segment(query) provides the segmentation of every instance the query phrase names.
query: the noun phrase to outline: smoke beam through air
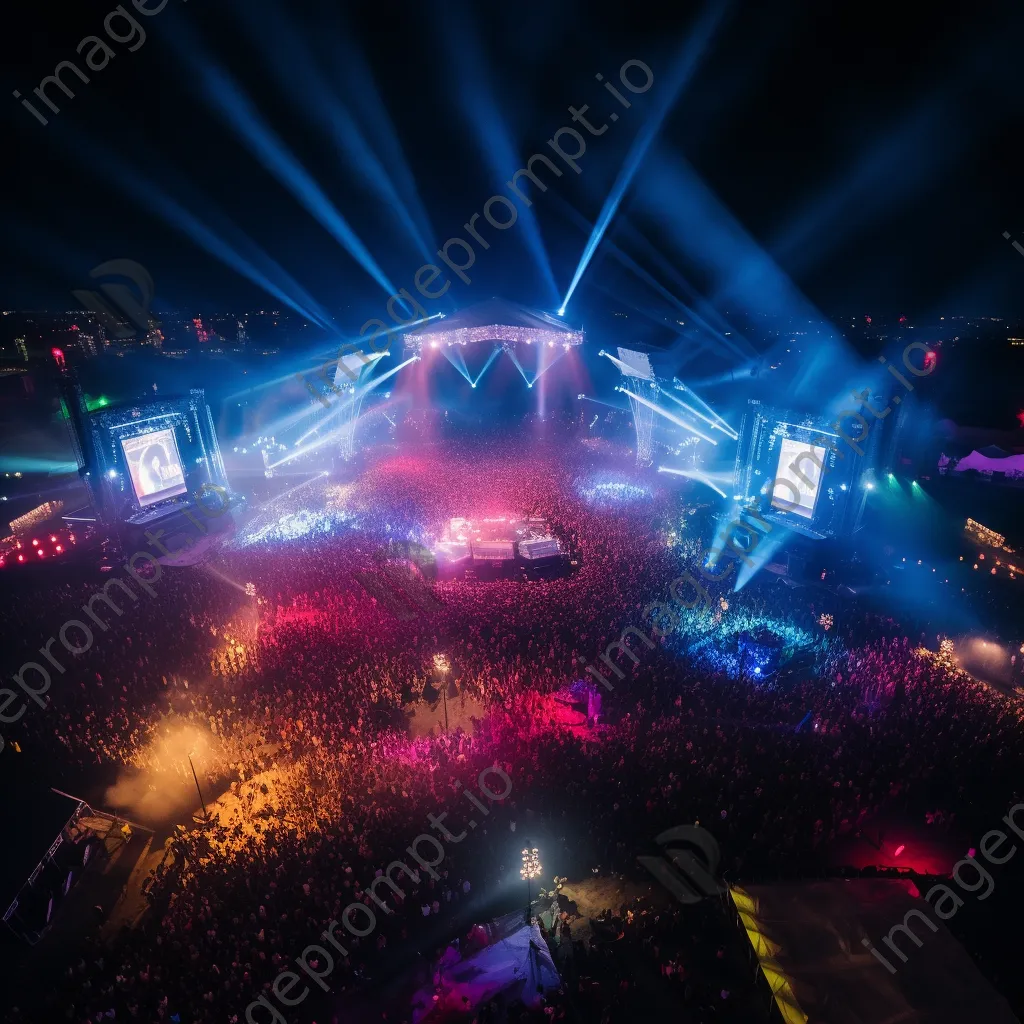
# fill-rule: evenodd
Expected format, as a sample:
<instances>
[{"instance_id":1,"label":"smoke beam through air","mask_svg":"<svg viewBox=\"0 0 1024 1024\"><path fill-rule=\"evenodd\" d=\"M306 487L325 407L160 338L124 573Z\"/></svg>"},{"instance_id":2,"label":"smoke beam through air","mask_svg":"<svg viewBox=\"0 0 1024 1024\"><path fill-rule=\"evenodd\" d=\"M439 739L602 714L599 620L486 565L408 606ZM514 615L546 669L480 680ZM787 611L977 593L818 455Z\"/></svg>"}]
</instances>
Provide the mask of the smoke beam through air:
<instances>
[{"instance_id":1,"label":"smoke beam through air","mask_svg":"<svg viewBox=\"0 0 1024 1024\"><path fill-rule=\"evenodd\" d=\"M615 389L621 391L641 404L651 409L670 421L688 431L715 445L719 444L716 440L703 433L693 426L654 403L622 387Z\"/></svg>"},{"instance_id":2,"label":"smoke beam through air","mask_svg":"<svg viewBox=\"0 0 1024 1024\"><path fill-rule=\"evenodd\" d=\"M728 4L718 3L709 6L701 18L694 33L687 40L674 65L669 84L660 92L655 108L635 139L621 171L603 207L562 304L559 310L564 311L603 238L650 145L684 85L693 75L722 19Z\"/></svg>"}]
</instances>

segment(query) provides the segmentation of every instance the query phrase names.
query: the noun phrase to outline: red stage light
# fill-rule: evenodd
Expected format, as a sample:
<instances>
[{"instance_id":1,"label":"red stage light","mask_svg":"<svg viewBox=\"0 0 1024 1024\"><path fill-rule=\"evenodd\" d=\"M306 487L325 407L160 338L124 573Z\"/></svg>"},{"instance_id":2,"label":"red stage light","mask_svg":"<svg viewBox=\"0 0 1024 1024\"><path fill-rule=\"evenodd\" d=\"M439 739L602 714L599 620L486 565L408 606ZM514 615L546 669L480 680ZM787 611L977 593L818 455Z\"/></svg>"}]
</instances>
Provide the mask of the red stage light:
<instances>
[{"instance_id":1,"label":"red stage light","mask_svg":"<svg viewBox=\"0 0 1024 1024\"><path fill-rule=\"evenodd\" d=\"M38 539L33 539L31 544L35 547L37 547L39 543Z\"/></svg>"},{"instance_id":2,"label":"red stage light","mask_svg":"<svg viewBox=\"0 0 1024 1024\"><path fill-rule=\"evenodd\" d=\"M37 554L41 557L45 556L44 555L44 550L41 548L37 548Z\"/></svg>"},{"instance_id":3,"label":"red stage light","mask_svg":"<svg viewBox=\"0 0 1024 1024\"><path fill-rule=\"evenodd\" d=\"M18 561L20 562L24 562L24 555L19 553L18 557Z\"/></svg>"},{"instance_id":4,"label":"red stage light","mask_svg":"<svg viewBox=\"0 0 1024 1024\"><path fill-rule=\"evenodd\" d=\"M61 545L58 544L55 549L57 553L62 553L63 549Z\"/></svg>"},{"instance_id":5,"label":"red stage light","mask_svg":"<svg viewBox=\"0 0 1024 1024\"><path fill-rule=\"evenodd\" d=\"M894 855L895 857L899 857L905 849L905 845L901 845L895 850Z\"/></svg>"},{"instance_id":6,"label":"red stage light","mask_svg":"<svg viewBox=\"0 0 1024 1024\"><path fill-rule=\"evenodd\" d=\"M56 537L55 535L51 535L50 537L50 541L53 542L55 542L57 538Z\"/></svg>"}]
</instances>

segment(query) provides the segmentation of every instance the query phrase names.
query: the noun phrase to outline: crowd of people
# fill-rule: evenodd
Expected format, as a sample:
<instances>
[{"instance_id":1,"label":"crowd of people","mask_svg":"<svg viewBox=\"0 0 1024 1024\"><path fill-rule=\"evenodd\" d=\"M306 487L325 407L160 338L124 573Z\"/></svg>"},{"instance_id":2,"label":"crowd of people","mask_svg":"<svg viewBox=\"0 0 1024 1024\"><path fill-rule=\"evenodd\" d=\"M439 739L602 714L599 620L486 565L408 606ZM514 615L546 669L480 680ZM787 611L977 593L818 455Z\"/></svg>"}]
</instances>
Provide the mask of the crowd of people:
<instances>
[{"instance_id":1,"label":"crowd of people","mask_svg":"<svg viewBox=\"0 0 1024 1024\"><path fill-rule=\"evenodd\" d=\"M198 1024L244 1021L247 1004L270 991L273 978L355 900L370 905L367 887L442 810L463 828L471 810L459 792L496 763L513 781L509 798L493 804L463 845L448 844L437 879L424 872L366 939L349 936L327 992L309 998L311 1020L341 1019L342 993L363 994L466 929L519 889L519 845L525 832L547 836L546 860L567 875L631 874L639 847L668 827L696 821L716 835L730 880L818 872L830 842L891 811L996 820L1021 793L1023 702L979 684L940 656L930 627L849 602L832 636L841 635L843 655L780 685L761 685L687 656L686 643L672 635L633 645L597 730L559 725L546 697L584 676L583 667L661 599L699 545L679 532L676 497L664 489L623 489L624 501L587 502L586 486L609 460L566 436L523 450L509 438L428 442L376 460L343 489L347 507L334 532L317 529L284 540L278 533L221 551L210 565L164 571L155 597L139 602L52 686L49 704L11 726L20 771L128 792L175 801L191 798L189 752L209 786L236 797L235 811L210 830L176 830L149 890L150 913L107 948L94 941L57 986L21 998L15 1021L169 1021ZM456 516L541 515L581 560L577 573L551 580L434 580L422 552L439 525ZM643 960L652 947L688 949L678 912L634 926L635 943L596 945L579 957L545 1019L573 1010L601 1022L631 1019L624 948ZM819 616L837 609L824 588L786 588L767 572L712 611L747 628L771 618L819 637ZM694 955L687 962L658 954L654 983L684 994L693 1020L728 1017L730 984ZM7 629L32 651L92 591L85 581L21 599L6 611ZM470 696L487 710L470 728L410 738L409 710L443 689ZM326 478L280 505L281 517L328 499Z\"/></svg>"}]
</instances>

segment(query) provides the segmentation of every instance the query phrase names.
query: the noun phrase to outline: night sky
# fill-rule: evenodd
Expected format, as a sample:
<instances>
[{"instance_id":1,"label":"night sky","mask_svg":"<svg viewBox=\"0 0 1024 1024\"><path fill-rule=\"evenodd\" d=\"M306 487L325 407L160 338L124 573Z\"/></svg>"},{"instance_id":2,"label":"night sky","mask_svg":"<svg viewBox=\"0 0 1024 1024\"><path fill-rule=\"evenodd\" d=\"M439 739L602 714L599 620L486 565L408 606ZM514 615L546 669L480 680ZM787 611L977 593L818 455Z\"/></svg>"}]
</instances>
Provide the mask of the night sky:
<instances>
[{"instance_id":1,"label":"night sky","mask_svg":"<svg viewBox=\"0 0 1024 1024\"><path fill-rule=\"evenodd\" d=\"M452 286L452 307L493 294L552 309L569 284L587 237L637 137L664 98L680 56L710 8L702 5L653 3L342 4L334 0L172 0L150 18L125 5L147 35L142 46L125 20L114 22L113 59L85 85L66 71L75 99L51 90L61 109L45 127L19 104L60 61L74 57L79 40L99 33L112 4L87 1L27 6L7 24L2 303L7 308L70 308L94 264L124 256L146 265L156 282L157 308L214 311L280 307L282 303L206 249L229 248L342 318L376 315L388 296L307 207L320 202L341 215L388 280L403 288L424 261L415 231L432 252L473 214L561 126L572 124L567 108L587 103L598 120L618 109L622 117L589 143L578 175L567 172L534 198L532 235L525 218L479 255L472 284ZM1024 243L1018 151L1024 91L1019 59L1024 23L1021 4L745 3L728 6L696 59L622 202L607 237L675 295L667 264L707 297L735 295L749 254L768 255L821 313L1011 314L1024 312L1024 258L1002 237L1005 230ZM665 298L602 248L585 276L568 315L581 319L590 307L627 302L664 314ZM651 66L655 84L624 111L594 78L617 81L619 65L633 58ZM298 196L281 181L281 165L303 176ZM708 212L725 233L708 233L693 209ZM240 109L253 114L248 145L238 124ZM739 282L722 282L722 262L732 263ZM252 145L253 122L265 143L262 157ZM379 167L400 203L389 206ZM278 174L265 167L267 147L275 152ZM744 298L752 310L762 298L754 288Z\"/></svg>"}]
</instances>

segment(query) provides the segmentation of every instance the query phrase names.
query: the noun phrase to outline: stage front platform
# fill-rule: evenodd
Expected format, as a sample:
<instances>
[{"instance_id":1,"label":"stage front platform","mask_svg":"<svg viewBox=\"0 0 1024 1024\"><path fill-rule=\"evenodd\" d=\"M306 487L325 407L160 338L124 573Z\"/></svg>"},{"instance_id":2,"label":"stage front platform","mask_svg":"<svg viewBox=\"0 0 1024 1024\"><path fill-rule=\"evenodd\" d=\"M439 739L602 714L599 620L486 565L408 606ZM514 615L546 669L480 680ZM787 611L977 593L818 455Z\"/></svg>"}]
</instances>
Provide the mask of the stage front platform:
<instances>
[{"instance_id":1,"label":"stage front platform","mask_svg":"<svg viewBox=\"0 0 1024 1024\"><path fill-rule=\"evenodd\" d=\"M441 575L456 575L463 571L477 573L482 569L487 576L508 575L508 569L524 570L559 569L569 561L561 542L552 532L546 520L539 518L522 518L504 517L475 519L456 517L451 519L438 530L436 538L431 538L431 547Z\"/></svg>"}]
</instances>

